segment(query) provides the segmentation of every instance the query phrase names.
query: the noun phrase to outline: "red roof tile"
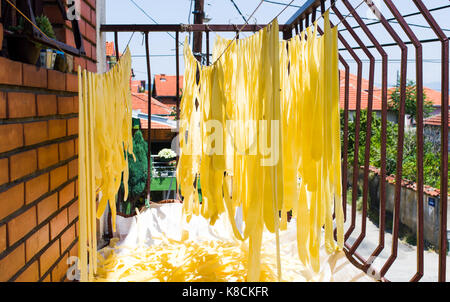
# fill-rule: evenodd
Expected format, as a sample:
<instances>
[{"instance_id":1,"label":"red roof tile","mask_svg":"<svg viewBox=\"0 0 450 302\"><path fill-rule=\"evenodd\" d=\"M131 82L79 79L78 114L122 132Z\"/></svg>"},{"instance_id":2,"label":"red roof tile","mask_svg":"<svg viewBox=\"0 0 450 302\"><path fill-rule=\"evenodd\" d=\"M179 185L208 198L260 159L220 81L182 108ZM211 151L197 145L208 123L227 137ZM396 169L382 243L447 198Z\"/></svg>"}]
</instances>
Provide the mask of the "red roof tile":
<instances>
[{"instance_id":1,"label":"red roof tile","mask_svg":"<svg viewBox=\"0 0 450 302\"><path fill-rule=\"evenodd\" d=\"M441 114L438 114L424 119L424 124L429 125L440 126L442 122ZM450 126L450 118L449 116L448 123L449 128ZM450 111L449 112L450 114Z\"/></svg>"},{"instance_id":2,"label":"red roof tile","mask_svg":"<svg viewBox=\"0 0 450 302\"><path fill-rule=\"evenodd\" d=\"M132 93L132 110L139 110L146 115L148 112L148 93ZM151 108L152 114L167 115L171 114L174 111L169 106L165 105L157 100L151 97ZM152 121L152 129L169 129L172 127ZM148 129L148 121L144 119L141 119L141 129Z\"/></svg>"},{"instance_id":3,"label":"red roof tile","mask_svg":"<svg viewBox=\"0 0 450 302\"><path fill-rule=\"evenodd\" d=\"M349 103L348 108L352 111L356 110L357 96L357 76L353 74L349 74ZM367 109L368 105L369 95L368 91L369 87L369 81L363 78L362 77L361 84L362 89L361 94L361 109ZM372 107L374 111L381 111L382 106L381 89L375 86L373 96ZM340 70L340 108L344 110L345 104L345 71Z\"/></svg>"},{"instance_id":4,"label":"red roof tile","mask_svg":"<svg viewBox=\"0 0 450 302\"><path fill-rule=\"evenodd\" d=\"M155 97L173 96L174 98L176 95L176 76L170 75L172 76L170 76L163 74L158 74L160 75L155 75L154 81ZM179 76L179 81L180 95L183 88L183 76Z\"/></svg>"},{"instance_id":5,"label":"red roof tile","mask_svg":"<svg viewBox=\"0 0 450 302\"><path fill-rule=\"evenodd\" d=\"M106 56L113 56L117 55L115 53L115 46L114 42L106 42ZM119 55L122 55L121 51L120 53L119 51Z\"/></svg>"}]
</instances>

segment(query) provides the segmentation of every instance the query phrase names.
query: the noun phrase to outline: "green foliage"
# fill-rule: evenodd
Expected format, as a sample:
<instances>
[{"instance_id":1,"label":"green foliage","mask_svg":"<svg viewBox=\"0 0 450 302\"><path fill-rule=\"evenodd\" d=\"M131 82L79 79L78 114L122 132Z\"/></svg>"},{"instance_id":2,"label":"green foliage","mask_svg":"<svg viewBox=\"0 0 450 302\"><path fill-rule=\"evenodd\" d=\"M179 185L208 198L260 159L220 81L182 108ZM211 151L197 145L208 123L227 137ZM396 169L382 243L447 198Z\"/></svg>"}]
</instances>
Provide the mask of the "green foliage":
<instances>
[{"instance_id":1,"label":"green foliage","mask_svg":"<svg viewBox=\"0 0 450 302\"><path fill-rule=\"evenodd\" d=\"M441 165L440 158L440 153L436 151L436 147L431 138L424 136L424 157L423 161L424 173L424 184L436 188L440 189L440 169ZM417 182L417 153L416 134L414 130L405 132L403 147L402 178L415 182ZM386 131L386 171L387 175L395 174L397 162L397 142L398 126L388 120ZM381 118L377 117L375 113L372 114L372 125L369 164L377 168L381 168ZM365 142L367 135L367 111L362 109L360 119L360 132L358 160L358 165L363 167L364 163ZM348 165L353 166L355 142L355 135L356 121L349 121L348 128L349 128L348 143ZM343 130L344 124L343 111L341 111L341 133Z\"/></svg>"},{"instance_id":2,"label":"green foliage","mask_svg":"<svg viewBox=\"0 0 450 302\"><path fill-rule=\"evenodd\" d=\"M378 118L375 113L372 113L372 119L369 163L371 166L380 167L381 161L381 118ZM397 139L397 125L388 121L386 131L386 159L387 173L391 174L395 172L396 164L396 157L397 149L396 151ZM367 110L361 110L360 121L360 130L358 156L358 163L360 166L364 165L365 144L367 135L367 116L368 118ZM355 140L355 133L356 127L355 116L353 121L349 121L348 152L348 161L349 165L352 165L354 160ZM343 129L343 111L341 111L341 129Z\"/></svg>"},{"instance_id":3,"label":"green foliage","mask_svg":"<svg viewBox=\"0 0 450 302\"><path fill-rule=\"evenodd\" d=\"M53 39L57 38L56 37L52 25L49 20L47 16L44 15L36 17L36 24L42 31L44 33L49 37Z\"/></svg>"},{"instance_id":4,"label":"green foliage","mask_svg":"<svg viewBox=\"0 0 450 302\"><path fill-rule=\"evenodd\" d=\"M408 118L412 121L416 119L417 107L417 92L416 85L414 81L407 81L406 90L405 113L410 117ZM388 104L390 110L394 112L398 115L399 110L400 106L400 79L397 79L396 85L390 96ZM432 102L428 100L424 90L423 95L424 100L423 107L423 113L424 117L428 117L433 110L434 110Z\"/></svg>"},{"instance_id":5,"label":"green foliage","mask_svg":"<svg viewBox=\"0 0 450 302\"><path fill-rule=\"evenodd\" d=\"M133 139L133 151L137 161L134 161L132 156L129 154L129 159L128 163L129 167L129 179L128 183L129 187L129 193L131 198L134 198L138 196L144 191L147 178L148 161L147 160L147 143L144 139L141 131L139 130L134 133Z\"/></svg>"},{"instance_id":6,"label":"green foliage","mask_svg":"<svg viewBox=\"0 0 450 302\"><path fill-rule=\"evenodd\" d=\"M124 190L123 179L121 184L117 206L118 211L127 215L131 214L135 208L143 205L145 201L140 195L144 192L147 179L147 143L144 139L141 131L137 130L133 136L133 150L136 160L135 162L132 155L128 153L128 160L129 176L128 185L129 193L127 201L123 201Z\"/></svg>"}]
</instances>

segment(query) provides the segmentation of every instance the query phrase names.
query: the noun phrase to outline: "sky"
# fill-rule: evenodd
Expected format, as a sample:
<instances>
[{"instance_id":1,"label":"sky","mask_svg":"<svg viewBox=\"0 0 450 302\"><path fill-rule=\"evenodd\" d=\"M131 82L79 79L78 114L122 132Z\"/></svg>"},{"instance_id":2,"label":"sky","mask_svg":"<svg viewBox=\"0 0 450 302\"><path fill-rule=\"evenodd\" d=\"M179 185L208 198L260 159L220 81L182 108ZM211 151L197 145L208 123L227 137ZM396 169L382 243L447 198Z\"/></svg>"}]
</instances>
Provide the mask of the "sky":
<instances>
[{"instance_id":1,"label":"sky","mask_svg":"<svg viewBox=\"0 0 450 302\"><path fill-rule=\"evenodd\" d=\"M193 23L193 16L191 12L191 0L106 0L106 24L155 24L154 20L160 24L186 24ZM175 44L174 33L150 33L149 38L150 43L151 67L152 76L159 74L175 75L176 71L175 58ZM441 74L441 45L438 41L423 45L424 71L424 86L440 90ZM128 43L132 54L133 68L137 80L146 80L147 76L145 61L145 47L142 33L119 33L119 48L122 53ZM211 19L210 24L244 24L243 19L234 6L231 0L205 0L205 12ZM284 5L272 3L265 1L254 14L249 23L267 24L284 9ZM437 37L429 27L424 18L420 15L407 18L407 23L420 26L411 26L418 39L433 39ZM388 82L391 87L395 84L400 66L400 50L398 46L385 48L390 60L389 65ZM450 37L450 7L439 11L432 12L433 16L446 34ZM233 0L247 20L261 0ZM284 10L278 17L279 24L284 24L307 0L294 0L291 5ZM378 38L380 43L390 43L394 42L382 25L369 26L374 35ZM418 11L412 0L392 0L403 15ZM408 79L415 80L415 49L412 45L408 47ZM349 0L353 7L360 5L357 10L358 14L362 17L372 19L376 18L361 0ZM375 84L381 87L381 57L375 49L370 49L376 60ZM450 0L422 0L429 9L450 4ZM387 20L393 17L383 0L373 0ZM338 28L352 47L358 45L341 23ZM350 65L351 72L356 74L356 65L347 51L339 51ZM359 28L354 30L366 45L373 45L362 30ZM404 41L408 41L407 37L396 22L390 24ZM337 0L337 7L343 15L347 16L349 12L341 2ZM363 77L368 78L369 64L365 62L363 70ZM356 21L350 16L345 18L351 26L357 25ZM368 57L360 50L355 51L364 62ZM184 59L180 56L180 74L183 74ZM219 33L224 37L230 38L234 37L234 33ZM216 35L211 32L210 36L211 50ZM335 24L339 23L337 17L331 14L330 19ZM186 33L180 33L180 43L185 41ZM107 33L107 41L114 41L113 34ZM288 3L291 0L274 0L271 2ZM241 33L240 38L251 35L253 33ZM205 38L202 45L205 52ZM182 45L179 52L182 54Z\"/></svg>"}]
</instances>

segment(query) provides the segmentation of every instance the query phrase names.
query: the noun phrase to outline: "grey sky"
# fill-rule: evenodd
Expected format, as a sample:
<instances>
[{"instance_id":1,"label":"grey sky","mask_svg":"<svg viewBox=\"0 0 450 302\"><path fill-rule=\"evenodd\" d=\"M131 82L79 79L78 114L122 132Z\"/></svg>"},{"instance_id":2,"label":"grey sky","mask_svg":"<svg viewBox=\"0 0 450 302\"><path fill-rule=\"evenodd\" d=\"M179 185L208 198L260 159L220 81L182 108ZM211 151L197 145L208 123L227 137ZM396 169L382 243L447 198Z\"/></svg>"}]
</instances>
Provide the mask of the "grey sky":
<instances>
[{"instance_id":1,"label":"grey sky","mask_svg":"<svg viewBox=\"0 0 450 302\"><path fill-rule=\"evenodd\" d=\"M191 0L133 0L150 16L160 24L188 24ZM175 74L175 56L166 56L175 54L175 40L166 33L150 33L150 55L165 55L151 58L151 71L153 75L161 73L170 74ZM151 20L129 0L107 0L106 15L106 24L154 24ZM212 19L210 24L242 24L243 20L230 0L205 0L205 10ZM429 43L424 46L424 59L433 61L424 63L425 85L438 90L440 81L440 43ZM143 43L143 36L139 33L135 33L130 43L130 48L133 56L133 66L137 79L147 79L145 57L135 57L141 55L145 55L145 47ZM281 5L264 2L249 23L265 24L274 18L284 7ZM389 65L389 84L394 85L396 76L401 64L395 60L400 58L400 52L399 47L388 47L387 51L390 59L395 59ZM431 13L443 29L448 29L445 33L450 37L450 9L449 8ZM259 0L233 0L247 19L259 3ZM392 0L402 14L415 13L417 9L411 0ZM375 25L370 28L381 43L389 43L394 42L381 25ZM432 39L436 37L432 30L414 26L412 28L419 39ZM415 79L415 65L413 61L415 54L414 47L410 46L408 50L408 56L411 61L408 64L408 79ZM297 11L298 7L289 7L277 18L280 24L285 23L289 17ZM422 0L430 8L449 5L450 0ZM119 33L119 40L120 52L124 49L131 36L131 33ZM408 23L428 26L423 17L419 16L407 18ZM357 11L362 17L374 18L364 3ZM393 17L382 0L375 0L375 3L381 3L381 12L387 18ZM340 52L351 64L351 72L356 74L356 66L346 51ZM392 23L393 27L404 41L408 40L398 24ZM381 83L381 63L376 64L376 83ZM365 44L371 44L360 28L355 30ZM348 11L343 4L338 1L338 7L343 15L347 15ZM356 46L356 43L347 32L342 32L350 44ZM295 0L292 5L300 6L307 0ZM355 7L360 4L362 0L351 0L350 3ZM381 58L374 48L371 52L377 60ZM356 50L362 59L368 59L361 50ZM368 69L368 64L364 64L364 75L367 79ZM233 33L219 33L228 38L234 37ZM356 25L356 21L350 17L346 19L352 25ZM180 56L180 71L183 75L183 60ZM113 41L113 34L107 34L107 41ZM180 32L180 41L183 42L186 34ZM273 0L276 2L289 3L291 0ZM334 23L338 23L336 17L331 14L331 19ZM211 45L215 38L215 34L210 34ZM192 14L190 20L191 24L193 20ZM343 30L343 24L338 29ZM252 33L240 35L246 36Z\"/></svg>"}]
</instances>

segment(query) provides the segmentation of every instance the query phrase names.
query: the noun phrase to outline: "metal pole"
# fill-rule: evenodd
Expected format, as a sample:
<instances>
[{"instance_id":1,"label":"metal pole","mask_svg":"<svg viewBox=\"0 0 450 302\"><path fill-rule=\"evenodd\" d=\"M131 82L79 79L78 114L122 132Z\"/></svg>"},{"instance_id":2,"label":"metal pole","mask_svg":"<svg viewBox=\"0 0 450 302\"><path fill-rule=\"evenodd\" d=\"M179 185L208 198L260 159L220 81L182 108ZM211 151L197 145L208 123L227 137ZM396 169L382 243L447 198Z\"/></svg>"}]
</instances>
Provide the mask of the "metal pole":
<instances>
[{"instance_id":1,"label":"metal pole","mask_svg":"<svg viewBox=\"0 0 450 302\"><path fill-rule=\"evenodd\" d=\"M201 62L202 42L202 32L194 32L193 37L193 49L194 55L199 62ZM204 6L204 0L195 0L195 6L193 14L194 14L194 24L203 24L204 10L203 12Z\"/></svg>"},{"instance_id":2,"label":"metal pole","mask_svg":"<svg viewBox=\"0 0 450 302\"><path fill-rule=\"evenodd\" d=\"M147 31L145 34L146 56L146 60L148 80L148 128L147 139L148 147L147 152L148 150L147 158L148 162L147 164L148 172L147 170L146 194L150 201L151 185L151 178L152 174L151 167L151 92L150 94L152 80L151 77L150 61L149 46L149 35Z\"/></svg>"}]
</instances>

